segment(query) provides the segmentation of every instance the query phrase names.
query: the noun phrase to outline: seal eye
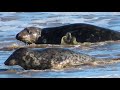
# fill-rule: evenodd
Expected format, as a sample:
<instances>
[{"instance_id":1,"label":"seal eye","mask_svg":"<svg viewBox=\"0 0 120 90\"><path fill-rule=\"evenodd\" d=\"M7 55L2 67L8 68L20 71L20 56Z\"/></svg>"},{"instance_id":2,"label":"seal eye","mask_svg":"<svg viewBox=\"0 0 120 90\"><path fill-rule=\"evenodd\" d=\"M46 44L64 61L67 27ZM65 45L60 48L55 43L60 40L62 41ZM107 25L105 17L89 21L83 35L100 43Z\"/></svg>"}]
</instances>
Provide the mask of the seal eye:
<instances>
[{"instance_id":1,"label":"seal eye","mask_svg":"<svg viewBox=\"0 0 120 90\"><path fill-rule=\"evenodd\" d=\"M44 43L47 43L47 40L45 39L44 38L42 42Z\"/></svg>"},{"instance_id":2,"label":"seal eye","mask_svg":"<svg viewBox=\"0 0 120 90\"><path fill-rule=\"evenodd\" d=\"M31 34L33 33L29 30L26 31L30 34Z\"/></svg>"}]
</instances>

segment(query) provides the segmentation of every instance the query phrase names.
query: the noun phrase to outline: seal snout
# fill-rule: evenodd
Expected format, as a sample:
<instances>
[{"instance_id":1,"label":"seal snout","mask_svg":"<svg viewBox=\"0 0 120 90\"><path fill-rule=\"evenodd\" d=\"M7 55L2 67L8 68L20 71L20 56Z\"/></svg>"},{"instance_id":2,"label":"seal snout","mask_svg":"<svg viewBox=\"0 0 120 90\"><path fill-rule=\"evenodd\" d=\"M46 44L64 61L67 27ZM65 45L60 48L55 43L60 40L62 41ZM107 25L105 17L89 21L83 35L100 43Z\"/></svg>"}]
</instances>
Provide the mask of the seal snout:
<instances>
[{"instance_id":1,"label":"seal snout","mask_svg":"<svg viewBox=\"0 0 120 90\"><path fill-rule=\"evenodd\" d=\"M17 64L15 60L13 59L14 60L9 60L9 59L5 61L4 64L8 66L16 65Z\"/></svg>"},{"instance_id":2,"label":"seal snout","mask_svg":"<svg viewBox=\"0 0 120 90\"><path fill-rule=\"evenodd\" d=\"M8 59L3 63L8 66L10 65L10 60Z\"/></svg>"},{"instance_id":3,"label":"seal snout","mask_svg":"<svg viewBox=\"0 0 120 90\"><path fill-rule=\"evenodd\" d=\"M22 40L23 39L21 35L18 33L16 36L17 41L18 40Z\"/></svg>"},{"instance_id":4,"label":"seal snout","mask_svg":"<svg viewBox=\"0 0 120 90\"><path fill-rule=\"evenodd\" d=\"M17 65L17 63L16 59L15 59L11 56L3 63L8 66Z\"/></svg>"},{"instance_id":5,"label":"seal snout","mask_svg":"<svg viewBox=\"0 0 120 90\"><path fill-rule=\"evenodd\" d=\"M16 36L16 39L19 39L19 32Z\"/></svg>"},{"instance_id":6,"label":"seal snout","mask_svg":"<svg viewBox=\"0 0 120 90\"><path fill-rule=\"evenodd\" d=\"M5 65L9 65L8 61L5 61L4 63Z\"/></svg>"},{"instance_id":7,"label":"seal snout","mask_svg":"<svg viewBox=\"0 0 120 90\"><path fill-rule=\"evenodd\" d=\"M23 33L19 33L16 35L16 39L22 41L26 43L31 43L32 42L30 37L31 36Z\"/></svg>"}]
</instances>

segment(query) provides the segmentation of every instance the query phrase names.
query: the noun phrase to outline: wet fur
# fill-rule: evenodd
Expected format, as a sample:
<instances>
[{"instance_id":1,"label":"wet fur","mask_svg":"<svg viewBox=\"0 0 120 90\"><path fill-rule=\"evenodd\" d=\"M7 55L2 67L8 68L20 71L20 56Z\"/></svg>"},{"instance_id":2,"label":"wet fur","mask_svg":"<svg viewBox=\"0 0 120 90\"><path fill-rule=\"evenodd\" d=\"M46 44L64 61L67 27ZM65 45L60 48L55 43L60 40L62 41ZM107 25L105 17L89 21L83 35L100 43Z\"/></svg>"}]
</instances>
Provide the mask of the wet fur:
<instances>
[{"instance_id":1,"label":"wet fur","mask_svg":"<svg viewBox=\"0 0 120 90\"><path fill-rule=\"evenodd\" d=\"M40 29L39 27L40 33L41 31L39 38L34 42L32 43L41 44L61 44L61 38L66 35L67 32L69 32L73 35L72 36L76 37L76 41L79 42L83 43L84 42L98 42L112 40L120 40L120 32L115 31L110 29L100 27L93 25L81 23L76 23L78 24L73 24L61 26L59 27L46 28ZM26 41L21 39L22 36L26 35L24 34L22 34L26 31L24 30L19 33L17 35L21 36L21 37L17 38L15 38L24 42L26 42ZM37 31L36 33L38 33Z\"/></svg>"}]
</instances>

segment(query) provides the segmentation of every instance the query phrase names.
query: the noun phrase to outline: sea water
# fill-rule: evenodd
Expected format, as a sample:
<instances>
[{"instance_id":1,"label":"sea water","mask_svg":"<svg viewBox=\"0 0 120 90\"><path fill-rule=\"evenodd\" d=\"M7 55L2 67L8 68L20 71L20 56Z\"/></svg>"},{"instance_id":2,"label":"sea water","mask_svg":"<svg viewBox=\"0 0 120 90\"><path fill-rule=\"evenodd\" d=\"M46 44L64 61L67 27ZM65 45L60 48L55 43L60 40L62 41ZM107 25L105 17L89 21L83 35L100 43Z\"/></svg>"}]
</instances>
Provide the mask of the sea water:
<instances>
[{"instance_id":1,"label":"sea water","mask_svg":"<svg viewBox=\"0 0 120 90\"><path fill-rule=\"evenodd\" d=\"M7 47L14 44L19 44L23 45L25 44L15 39L16 34L22 30L26 27L33 26L43 28L49 27L53 27L65 25L75 23L86 23L115 30L120 32L120 12L0 12L0 48ZM104 66L105 67L93 67L84 69L78 68L70 70L62 70L58 71L50 70L46 70L44 71L40 70L34 71L36 70L24 70L19 66L6 66L4 65L4 61L15 51L13 50L0 50L0 78L111 78L115 77L119 78L120 76L120 63L113 64ZM89 49L81 49L78 47L79 49L72 48L74 49L72 50L78 50L78 52L80 52L93 56L97 58L120 58L120 43L118 42L116 43L109 43L101 45L99 45L93 48Z\"/></svg>"}]
</instances>

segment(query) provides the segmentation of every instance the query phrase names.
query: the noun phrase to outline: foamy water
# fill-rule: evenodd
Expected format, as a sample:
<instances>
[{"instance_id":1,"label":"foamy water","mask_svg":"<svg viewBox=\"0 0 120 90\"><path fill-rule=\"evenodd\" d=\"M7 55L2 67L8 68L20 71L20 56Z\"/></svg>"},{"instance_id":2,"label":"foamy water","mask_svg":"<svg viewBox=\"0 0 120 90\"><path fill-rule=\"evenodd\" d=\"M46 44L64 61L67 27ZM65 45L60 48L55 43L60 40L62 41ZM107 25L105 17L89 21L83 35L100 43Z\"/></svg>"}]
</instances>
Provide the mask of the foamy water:
<instances>
[{"instance_id":1,"label":"foamy water","mask_svg":"<svg viewBox=\"0 0 120 90\"><path fill-rule=\"evenodd\" d=\"M15 38L16 34L26 27L32 26L36 26L42 28L49 27L53 27L65 25L75 23L86 23L95 25L103 27L112 29L118 31L120 31L120 12L26 12L0 12L0 48L1 48L13 45L14 44L24 45L25 44L21 42L16 40ZM59 77L64 78L74 78L72 77L79 78L84 78L82 77L89 78L94 78L92 77L99 78L106 78L104 77L110 78L115 77L119 78L120 72L120 63L115 64L111 65L107 65L104 67L94 67L83 69L78 68L73 70L59 71L50 71L52 70L44 71L33 71L27 70L29 71L24 70L16 71L5 71L8 69L17 69L21 68L19 66L15 66L9 67L4 65L4 61L9 57L14 50L10 51L0 50L0 77L3 78L24 78L22 77L29 78L44 78L42 77L51 78L55 78ZM102 44L95 47L95 46L90 49L86 49L84 48L82 49L78 47L74 48L70 48L74 50L78 50L78 51L89 55L94 56L98 58L119 58L120 56L120 42L115 42L117 43L112 43Z\"/></svg>"}]
</instances>

